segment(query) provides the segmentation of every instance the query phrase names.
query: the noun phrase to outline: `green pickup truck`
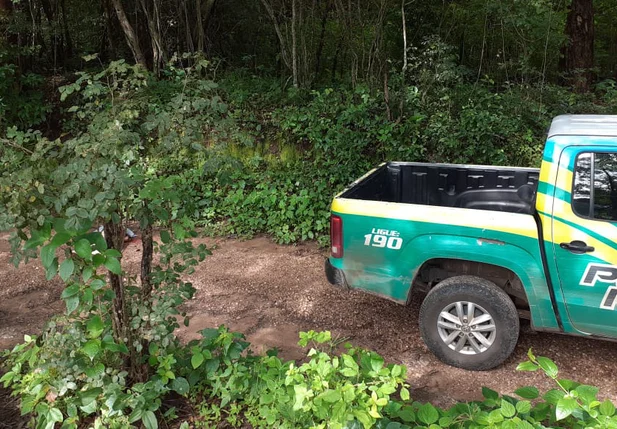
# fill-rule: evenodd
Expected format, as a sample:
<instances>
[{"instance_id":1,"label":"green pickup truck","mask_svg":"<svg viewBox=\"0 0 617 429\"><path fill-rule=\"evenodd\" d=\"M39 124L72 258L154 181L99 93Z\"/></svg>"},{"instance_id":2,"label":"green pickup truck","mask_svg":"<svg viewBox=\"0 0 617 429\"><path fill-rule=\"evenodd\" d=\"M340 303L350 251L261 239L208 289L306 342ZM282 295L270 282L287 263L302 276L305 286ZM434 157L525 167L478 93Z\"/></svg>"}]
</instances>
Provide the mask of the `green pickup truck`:
<instances>
[{"instance_id":1,"label":"green pickup truck","mask_svg":"<svg viewBox=\"0 0 617 429\"><path fill-rule=\"evenodd\" d=\"M554 118L549 132L540 169L487 166L391 162L383 164L355 182L333 199L331 219L331 256L326 262L326 275L330 283L347 288L356 288L405 304L409 304L412 291L426 292L419 314L420 331L428 348L445 363L470 370L486 370L499 365L511 354L519 338L519 318L529 318L534 330L617 340L617 116L595 115L565 115Z\"/></svg>"}]
</instances>

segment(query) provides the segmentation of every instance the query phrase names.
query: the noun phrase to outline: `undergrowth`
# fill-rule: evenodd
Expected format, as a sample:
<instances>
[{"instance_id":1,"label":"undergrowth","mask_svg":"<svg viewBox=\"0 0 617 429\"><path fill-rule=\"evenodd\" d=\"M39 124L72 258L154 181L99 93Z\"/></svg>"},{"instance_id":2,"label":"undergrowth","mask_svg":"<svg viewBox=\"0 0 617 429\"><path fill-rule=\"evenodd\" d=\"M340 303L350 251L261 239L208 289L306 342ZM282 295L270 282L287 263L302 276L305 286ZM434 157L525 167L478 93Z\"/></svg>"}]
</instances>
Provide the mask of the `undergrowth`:
<instances>
[{"instance_id":1,"label":"undergrowth","mask_svg":"<svg viewBox=\"0 0 617 429\"><path fill-rule=\"evenodd\" d=\"M7 354L8 371L0 380L21 398L22 412L32 414L39 427L101 427L130 428L140 421L147 428L156 428L161 419L180 427L219 427L222 423L229 427L278 428L373 428L392 429L415 428L534 428L555 427L578 428L617 428L617 417L613 402L598 400L598 388L559 378L558 367L548 358L528 353L529 360L518 365L520 371L541 371L555 382L555 388L541 394L535 386L517 388L514 396L502 395L488 388L481 390L485 400L457 404L447 409L413 401L406 379L406 369L403 365L389 364L378 354L332 338L330 332L301 332L299 345L308 349L306 357L303 361L283 361L274 349L261 356L252 354L243 336L222 326L201 331L202 338L172 349L159 348L152 343L147 355L147 361L157 375L146 384L138 384L127 390L120 389L126 376L103 354L92 354L87 366L66 366L67 361L79 362L71 349L58 347L53 323L41 338L26 337L26 341ZM175 408L161 408L166 395L173 391L185 397L195 411L190 423L178 421ZM90 335L95 326L71 332L75 339Z\"/></svg>"}]
</instances>

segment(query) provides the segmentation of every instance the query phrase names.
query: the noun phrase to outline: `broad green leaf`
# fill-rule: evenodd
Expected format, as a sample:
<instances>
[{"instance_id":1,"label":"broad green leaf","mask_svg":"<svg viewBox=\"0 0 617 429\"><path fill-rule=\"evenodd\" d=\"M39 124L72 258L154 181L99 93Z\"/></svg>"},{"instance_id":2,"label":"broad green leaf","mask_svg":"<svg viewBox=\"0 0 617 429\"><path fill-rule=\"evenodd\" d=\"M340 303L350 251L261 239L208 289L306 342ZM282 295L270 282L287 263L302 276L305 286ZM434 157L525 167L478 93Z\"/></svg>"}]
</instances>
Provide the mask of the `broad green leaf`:
<instances>
[{"instance_id":1,"label":"broad green leaf","mask_svg":"<svg viewBox=\"0 0 617 429\"><path fill-rule=\"evenodd\" d=\"M423 423L429 425L437 422L439 418L439 414L435 407L429 403L426 403L419 408L417 412L417 418Z\"/></svg>"},{"instance_id":2,"label":"broad green leaf","mask_svg":"<svg viewBox=\"0 0 617 429\"><path fill-rule=\"evenodd\" d=\"M168 244L171 240L171 237L169 231L165 230L161 230L160 233L161 240L164 244Z\"/></svg>"},{"instance_id":3,"label":"broad green leaf","mask_svg":"<svg viewBox=\"0 0 617 429\"><path fill-rule=\"evenodd\" d=\"M556 405L557 404L559 400L563 398L565 394L562 390L552 389L545 393L543 397L546 402L552 405Z\"/></svg>"},{"instance_id":4,"label":"broad green leaf","mask_svg":"<svg viewBox=\"0 0 617 429\"><path fill-rule=\"evenodd\" d=\"M353 414L362 424L365 428L370 428L373 424L373 420L370 415L366 411L362 410L355 410L354 409Z\"/></svg>"},{"instance_id":5,"label":"broad green leaf","mask_svg":"<svg viewBox=\"0 0 617 429\"><path fill-rule=\"evenodd\" d=\"M94 269L91 267L86 267L82 272L82 277L84 282L86 282L91 278L94 273Z\"/></svg>"},{"instance_id":6,"label":"broad green leaf","mask_svg":"<svg viewBox=\"0 0 617 429\"><path fill-rule=\"evenodd\" d=\"M54 246L54 248L57 248L65 244L71 239L71 235L69 233L61 232L60 232L55 235L51 241L50 245Z\"/></svg>"},{"instance_id":7,"label":"broad green leaf","mask_svg":"<svg viewBox=\"0 0 617 429\"><path fill-rule=\"evenodd\" d=\"M384 359L379 356L375 356L371 358L371 366L372 370L377 372L380 371L384 364Z\"/></svg>"},{"instance_id":8,"label":"broad green leaf","mask_svg":"<svg viewBox=\"0 0 617 429\"><path fill-rule=\"evenodd\" d=\"M539 397L539 392L537 388L532 386L525 386L527 387L522 387L516 390L515 391L514 393L519 396L525 399L529 399L531 400L535 399Z\"/></svg>"},{"instance_id":9,"label":"broad green leaf","mask_svg":"<svg viewBox=\"0 0 617 429\"><path fill-rule=\"evenodd\" d=\"M46 267L46 280L50 281L51 280L55 277L58 272L58 259L54 257L50 265Z\"/></svg>"},{"instance_id":10,"label":"broad green leaf","mask_svg":"<svg viewBox=\"0 0 617 429\"><path fill-rule=\"evenodd\" d=\"M103 389L99 387L82 392L79 392L78 395L79 396L81 400L82 406L85 406L91 403L96 400L97 397L102 393L103 393Z\"/></svg>"},{"instance_id":11,"label":"broad green leaf","mask_svg":"<svg viewBox=\"0 0 617 429\"><path fill-rule=\"evenodd\" d=\"M111 257L120 258L122 255L122 253L115 249L109 249L104 252L104 253L106 257Z\"/></svg>"},{"instance_id":12,"label":"broad green leaf","mask_svg":"<svg viewBox=\"0 0 617 429\"><path fill-rule=\"evenodd\" d=\"M558 369L554 362L546 357L541 356L537 358L538 364L545 372L549 377L554 378L556 377L558 373Z\"/></svg>"},{"instance_id":13,"label":"broad green leaf","mask_svg":"<svg viewBox=\"0 0 617 429\"><path fill-rule=\"evenodd\" d=\"M355 377L358 375L358 371L354 369L350 368L345 368L340 371L340 372L343 376L348 377Z\"/></svg>"},{"instance_id":14,"label":"broad green leaf","mask_svg":"<svg viewBox=\"0 0 617 429\"><path fill-rule=\"evenodd\" d=\"M410 406L405 406L401 408L401 409L398 413L398 417L401 419L406 422L414 422L416 417L412 407Z\"/></svg>"},{"instance_id":15,"label":"broad green leaf","mask_svg":"<svg viewBox=\"0 0 617 429\"><path fill-rule=\"evenodd\" d=\"M42 265L46 268L50 266L52 263L56 255L55 254L57 247L50 244L47 245L41 248L40 254L41 260Z\"/></svg>"},{"instance_id":16,"label":"broad green leaf","mask_svg":"<svg viewBox=\"0 0 617 429\"><path fill-rule=\"evenodd\" d=\"M111 272L115 274L120 275L122 271L120 263L118 259L114 257L109 257L105 260L104 264L107 269Z\"/></svg>"},{"instance_id":17,"label":"broad green leaf","mask_svg":"<svg viewBox=\"0 0 617 429\"><path fill-rule=\"evenodd\" d=\"M81 301L87 305L91 305L93 301L94 296L93 294L93 290L89 287L88 287L83 290L83 295Z\"/></svg>"},{"instance_id":18,"label":"broad green leaf","mask_svg":"<svg viewBox=\"0 0 617 429\"><path fill-rule=\"evenodd\" d=\"M142 421L146 429L158 429L158 423L157 419L155 415L152 411L146 411L142 416Z\"/></svg>"},{"instance_id":19,"label":"broad green leaf","mask_svg":"<svg viewBox=\"0 0 617 429\"><path fill-rule=\"evenodd\" d=\"M73 260L71 259L65 259L61 264L59 268L59 274L63 281L65 281L65 282L70 278L74 271L75 266Z\"/></svg>"},{"instance_id":20,"label":"broad green leaf","mask_svg":"<svg viewBox=\"0 0 617 429\"><path fill-rule=\"evenodd\" d=\"M97 356L101 349L99 340L93 340L95 339L87 341L81 349L84 354L85 354L92 360Z\"/></svg>"},{"instance_id":21,"label":"broad green leaf","mask_svg":"<svg viewBox=\"0 0 617 429\"><path fill-rule=\"evenodd\" d=\"M87 323L87 329L91 338L96 338L100 336L104 329L104 325L102 320L100 316L96 315L95 314Z\"/></svg>"},{"instance_id":22,"label":"broad green leaf","mask_svg":"<svg viewBox=\"0 0 617 429\"><path fill-rule=\"evenodd\" d=\"M196 352L191 358L191 364L194 369L195 369L199 368L204 361L204 355L200 352Z\"/></svg>"},{"instance_id":23,"label":"broad green leaf","mask_svg":"<svg viewBox=\"0 0 617 429\"><path fill-rule=\"evenodd\" d=\"M49 421L58 422L62 422L64 419L62 413L59 409L54 407L55 408L50 408L48 412L48 419Z\"/></svg>"},{"instance_id":24,"label":"broad green leaf","mask_svg":"<svg viewBox=\"0 0 617 429\"><path fill-rule=\"evenodd\" d=\"M483 398L496 400L500 397L499 396L498 392L495 391L486 387L482 387L482 395L485 397Z\"/></svg>"},{"instance_id":25,"label":"broad green leaf","mask_svg":"<svg viewBox=\"0 0 617 429\"><path fill-rule=\"evenodd\" d=\"M89 241L85 239L80 239L75 245L75 251L77 255L86 260L89 261L92 259L92 250L91 245Z\"/></svg>"},{"instance_id":26,"label":"broad green leaf","mask_svg":"<svg viewBox=\"0 0 617 429\"><path fill-rule=\"evenodd\" d=\"M408 401L410 398L410 394L408 389L404 387L402 387L400 391L400 396L403 401Z\"/></svg>"},{"instance_id":27,"label":"broad green leaf","mask_svg":"<svg viewBox=\"0 0 617 429\"><path fill-rule=\"evenodd\" d=\"M492 411L491 411L488 416L488 421L492 424L498 423L503 421L504 417L500 409L496 409Z\"/></svg>"},{"instance_id":28,"label":"broad green leaf","mask_svg":"<svg viewBox=\"0 0 617 429\"><path fill-rule=\"evenodd\" d=\"M177 393L181 395L185 395L189 390L189 384L187 380L183 377L179 377L175 379L174 379L171 385L171 388Z\"/></svg>"},{"instance_id":29,"label":"broad green leaf","mask_svg":"<svg viewBox=\"0 0 617 429\"><path fill-rule=\"evenodd\" d=\"M402 366L398 365L394 365L392 368L392 372L391 373L393 377L399 377L402 373Z\"/></svg>"},{"instance_id":30,"label":"broad green leaf","mask_svg":"<svg viewBox=\"0 0 617 429\"><path fill-rule=\"evenodd\" d=\"M95 268L97 268L102 265L104 264L106 259L104 255L100 254L96 254L95 256L94 254L92 260Z\"/></svg>"},{"instance_id":31,"label":"broad green leaf","mask_svg":"<svg viewBox=\"0 0 617 429\"><path fill-rule=\"evenodd\" d=\"M98 290L102 288L106 285L106 282L104 280L100 279L95 279L90 283L90 287L94 290Z\"/></svg>"},{"instance_id":32,"label":"broad green leaf","mask_svg":"<svg viewBox=\"0 0 617 429\"><path fill-rule=\"evenodd\" d=\"M103 344L103 348L106 350L112 351L113 352L117 352L126 354L129 352L127 346L124 344L117 344L112 342L108 342Z\"/></svg>"},{"instance_id":33,"label":"broad green leaf","mask_svg":"<svg viewBox=\"0 0 617 429\"><path fill-rule=\"evenodd\" d=\"M522 362L517 366L516 370L519 371L535 371L539 368L538 367L537 365L529 361L524 361L526 362Z\"/></svg>"},{"instance_id":34,"label":"broad green leaf","mask_svg":"<svg viewBox=\"0 0 617 429\"><path fill-rule=\"evenodd\" d=\"M322 393L322 394L318 396L323 399L325 402L332 403L336 402L341 400L341 395L339 391L330 389Z\"/></svg>"},{"instance_id":35,"label":"broad green leaf","mask_svg":"<svg viewBox=\"0 0 617 429\"><path fill-rule=\"evenodd\" d=\"M578 408L578 404L574 398L568 396L564 396L564 397L558 400L555 410L557 420L561 420L569 416Z\"/></svg>"},{"instance_id":36,"label":"broad green leaf","mask_svg":"<svg viewBox=\"0 0 617 429\"><path fill-rule=\"evenodd\" d=\"M100 252L104 252L107 248L107 244L104 237L103 236L100 232L92 232L94 233L90 233L83 236L82 237L86 239L92 244L94 244L96 250Z\"/></svg>"},{"instance_id":37,"label":"broad green leaf","mask_svg":"<svg viewBox=\"0 0 617 429\"><path fill-rule=\"evenodd\" d=\"M613 403L609 400L604 400L599 407L599 410L602 415L609 416L613 416L615 413L615 407Z\"/></svg>"},{"instance_id":38,"label":"broad green leaf","mask_svg":"<svg viewBox=\"0 0 617 429\"><path fill-rule=\"evenodd\" d=\"M530 412L531 410L531 403L528 401L520 401L516 403L516 409L518 413L522 414L526 414Z\"/></svg>"},{"instance_id":39,"label":"broad green leaf","mask_svg":"<svg viewBox=\"0 0 617 429\"><path fill-rule=\"evenodd\" d=\"M88 377L93 378L97 377L104 373L105 369L105 368L104 364L99 362L95 365L86 369L85 372Z\"/></svg>"},{"instance_id":40,"label":"broad green leaf","mask_svg":"<svg viewBox=\"0 0 617 429\"><path fill-rule=\"evenodd\" d=\"M80 292L80 286L77 284L73 284L64 289L61 295L61 299L66 299L72 297L76 295Z\"/></svg>"},{"instance_id":41,"label":"broad green leaf","mask_svg":"<svg viewBox=\"0 0 617 429\"><path fill-rule=\"evenodd\" d=\"M516 414L516 410L514 406L509 402L504 399L502 399L501 404L501 413L502 413L504 417L508 418L512 417Z\"/></svg>"},{"instance_id":42,"label":"broad green leaf","mask_svg":"<svg viewBox=\"0 0 617 429\"><path fill-rule=\"evenodd\" d=\"M579 396L579 397L583 402L588 404L596 400L599 389L597 387L586 385L580 385L575 389Z\"/></svg>"},{"instance_id":43,"label":"broad green leaf","mask_svg":"<svg viewBox=\"0 0 617 429\"><path fill-rule=\"evenodd\" d=\"M79 305L80 301L80 299L79 295L76 295L66 299L65 301L67 309L67 314L71 314L72 313L76 310Z\"/></svg>"}]
</instances>

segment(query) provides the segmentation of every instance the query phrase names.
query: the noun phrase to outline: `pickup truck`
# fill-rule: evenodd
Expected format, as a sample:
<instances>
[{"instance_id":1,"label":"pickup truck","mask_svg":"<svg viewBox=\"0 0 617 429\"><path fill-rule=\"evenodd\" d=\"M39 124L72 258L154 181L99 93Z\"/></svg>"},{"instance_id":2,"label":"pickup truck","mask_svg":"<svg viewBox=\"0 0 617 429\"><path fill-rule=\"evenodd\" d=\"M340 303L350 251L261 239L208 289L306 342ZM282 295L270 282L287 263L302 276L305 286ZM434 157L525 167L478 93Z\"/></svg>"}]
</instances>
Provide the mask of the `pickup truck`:
<instances>
[{"instance_id":1,"label":"pickup truck","mask_svg":"<svg viewBox=\"0 0 617 429\"><path fill-rule=\"evenodd\" d=\"M334 198L331 209L331 255L324 266L329 283L346 288L355 288L384 297L404 305L410 303L412 291L425 292L419 315L420 332L429 350L447 364L470 370L487 370L504 363L518 342L520 318L529 318L533 330L617 340L617 116L599 115L564 115L554 118L548 134L540 169L490 166L388 162L369 172Z\"/></svg>"}]
</instances>

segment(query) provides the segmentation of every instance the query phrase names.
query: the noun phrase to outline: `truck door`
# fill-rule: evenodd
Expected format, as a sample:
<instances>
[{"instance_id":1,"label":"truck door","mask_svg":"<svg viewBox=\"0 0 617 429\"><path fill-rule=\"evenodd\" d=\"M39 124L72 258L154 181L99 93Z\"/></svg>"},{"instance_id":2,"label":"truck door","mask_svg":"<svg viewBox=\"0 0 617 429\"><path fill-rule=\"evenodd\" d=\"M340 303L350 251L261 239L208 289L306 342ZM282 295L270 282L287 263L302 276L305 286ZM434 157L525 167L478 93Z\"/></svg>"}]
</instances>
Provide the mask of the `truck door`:
<instances>
[{"instance_id":1,"label":"truck door","mask_svg":"<svg viewBox=\"0 0 617 429\"><path fill-rule=\"evenodd\" d=\"M564 148L562 153L553 202L552 232L555 260L561 287L570 322L575 328L584 333L615 337L617 333L617 151L613 148L571 147Z\"/></svg>"}]
</instances>

